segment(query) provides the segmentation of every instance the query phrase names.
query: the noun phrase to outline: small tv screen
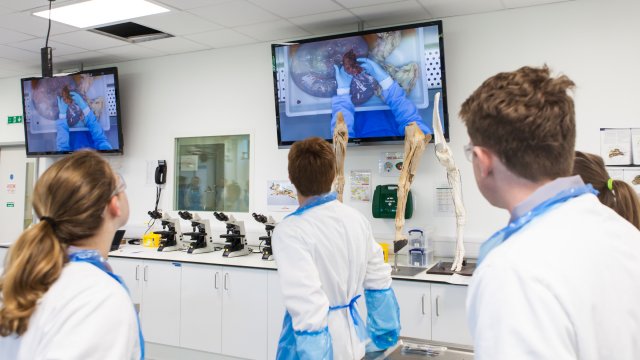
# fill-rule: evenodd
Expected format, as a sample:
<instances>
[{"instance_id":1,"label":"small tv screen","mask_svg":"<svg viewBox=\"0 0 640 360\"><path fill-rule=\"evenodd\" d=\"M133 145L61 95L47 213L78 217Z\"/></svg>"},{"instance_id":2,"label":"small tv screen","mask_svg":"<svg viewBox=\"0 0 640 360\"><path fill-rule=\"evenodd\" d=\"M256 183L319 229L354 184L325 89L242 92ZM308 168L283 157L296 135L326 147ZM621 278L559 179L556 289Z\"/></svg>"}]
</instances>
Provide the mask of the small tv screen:
<instances>
[{"instance_id":1,"label":"small tv screen","mask_svg":"<svg viewBox=\"0 0 640 360\"><path fill-rule=\"evenodd\" d=\"M120 110L117 67L89 70L63 76L26 78L21 80L26 148L28 156L66 154L81 149L89 148L104 153L122 153L123 145Z\"/></svg>"},{"instance_id":2,"label":"small tv screen","mask_svg":"<svg viewBox=\"0 0 640 360\"><path fill-rule=\"evenodd\" d=\"M428 22L303 40L280 44L272 44L272 58L278 143L279 147L287 147L297 141L314 135L331 141L338 111L342 113L349 130L349 142L353 144L400 143L404 138L404 126L414 120L425 131L432 132L434 95L441 92L440 113L445 138L449 140L449 135L442 21Z\"/></svg>"}]
</instances>

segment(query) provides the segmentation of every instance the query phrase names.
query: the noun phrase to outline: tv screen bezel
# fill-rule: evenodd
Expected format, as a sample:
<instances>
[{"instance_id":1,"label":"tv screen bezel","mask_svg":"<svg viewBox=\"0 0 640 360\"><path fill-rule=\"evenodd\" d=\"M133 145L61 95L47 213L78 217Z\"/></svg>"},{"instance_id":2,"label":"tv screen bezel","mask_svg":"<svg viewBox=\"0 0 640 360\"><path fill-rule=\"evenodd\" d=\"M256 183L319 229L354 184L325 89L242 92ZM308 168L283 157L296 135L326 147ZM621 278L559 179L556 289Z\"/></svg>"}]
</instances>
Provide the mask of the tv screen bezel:
<instances>
[{"instance_id":1,"label":"tv screen bezel","mask_svg":"<svg viewBox=\"0 0 640 360\"><path fill-rule=\"evenodd\" d=\"M93 76L104 75L114 75L115 96L116 106L118 139L119 149L105 150L91 149L101 154L109 154L120 155L124 154L124 149L121 112L119 95L120 95L119 83L117 67L108 67L104 68L91 69L63 75L59 75L60 77L65 76L72 76L80 74L89 74ZM21 79L21 91L23 112L24 126L26 157L47 156L57 156L70 154L80 149L65 151L59 151L29 152L29 145L26 112L25 96L24 81L39 80L45 77L30 77Z\"/></svg>"},{"instance_id":2,"label":"tv screen bezel","mask_svg":"<svg viewBox=\"0 0 640 360\"><path fill-rule=\"evenodd\" d=\"M276 56L275 52L277 48L293 45L322 41L355 36L359 36L381 32L412 29L416 28L434 26L438 26L442 89L440 98L444 109L440 115L443 122L443 130L446 141L450 141L449 134L449 115L447 103L447 99L446 76L442 20L434 20L425 22L415 23L344 33L329 35L298 40L285 43L277 43L271 44L272 62L272 70L277 134L278 148L283 149L290 148L295 141L283 141L281 137L281 130L278 91L277 71ZM354 138L349 138L347 146L366 145L387 145L400 144L404 143L404 137L400 136L390 136L386 137ZM326 139L327 141L332 142L332 139ZM430 142L434 142L433 137Z\"/></svg>"}]
</instances>

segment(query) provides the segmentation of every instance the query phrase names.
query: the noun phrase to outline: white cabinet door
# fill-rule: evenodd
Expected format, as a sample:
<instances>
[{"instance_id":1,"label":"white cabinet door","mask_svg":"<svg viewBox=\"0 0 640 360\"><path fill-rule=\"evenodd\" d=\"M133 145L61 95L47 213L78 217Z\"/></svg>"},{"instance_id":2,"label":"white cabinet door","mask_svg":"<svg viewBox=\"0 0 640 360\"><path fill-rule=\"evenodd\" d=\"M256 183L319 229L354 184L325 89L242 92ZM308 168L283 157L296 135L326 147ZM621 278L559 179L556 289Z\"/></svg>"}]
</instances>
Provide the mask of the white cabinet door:
<instances>
[{"instance_id":1,"label":"white cabinet door","mask_svg":"<svg viewBox=\"0 0 640 360\"><path fill-rule=\"evenodd\" d=\"M215 353L221 353L221 336L222 330L221 325L222 303L222 266L183 264L181 276L181 302L180 335L180 346L193 349Z\"/></svg>"},{"instance_id":2,"label":"white cabinet door","mask_svg":"<svg viewBox=\"0 0 640 360\"><path fill-rule=\"evenodd\" d=\"M112 257L107 260L116 275L120 276L125 283L129 291L133 302L138 309L142 301L141 290L143 267L142 261L138 259L113 258Z\"/></svg>"},{"instance_id":3,"label":"white cabinet door","mask_svg":"<svg viewBox=\"0 0 640 360\"><path fill-rule=\"evenodd\" d=\"M179 346L180 312L180 296L181 264L176 262L162 261L150 261L144 260L143 272L141 318L143 332L146 341L168 345Z\"/></svg>"},{"instance_id":4,"label":"white cabinet door","mask_svg":"<svg viewBox=\"0 0 640 360\"><path fill-rule=\"evenodd\" d=\"M401 330L401 336L417 338L426 340L431 339L430 289L430 285L427 283L411 281L393 280L392 286L396 295L400 308Z\"/></svg>"},{"instance_id":5,"label":"white cabinet door","mask_svg":"<svg viewBox=\"0 0 640 360\"><path fill-rule=\"evenodd\" d=\"M266 359L267 353L267 291L268 287L266 270L260 269L253 269L234 267L223 267L223 297L222 329L222 354L248 359Z\"/></svg>"},{"instance_id":6,"label":"white cabinet door","mask_svg":"<svg viewBox=\"0 0 640 360\"><path fill-rule=\"evenodd\" d=\"M280 337L285 310L280 287L279 277L277 271L267 271L268 275L268 303L267 322L268 326L267 335L267 358L271 360L276 358L278 342Z\"/></svg>"},{"instance_id":7,"label":"white cabinet door","mask_svg":"<svg viewBox=\"0 0 640 360\"><path fill-rule=\"evenodd\" d=\"M469 345L473 344L472 338L468 329L466 318L466 308L465 306L468 286L438 284L431 284L432 326L432 340L446 342Z\"/></svg>"}]
</instances>

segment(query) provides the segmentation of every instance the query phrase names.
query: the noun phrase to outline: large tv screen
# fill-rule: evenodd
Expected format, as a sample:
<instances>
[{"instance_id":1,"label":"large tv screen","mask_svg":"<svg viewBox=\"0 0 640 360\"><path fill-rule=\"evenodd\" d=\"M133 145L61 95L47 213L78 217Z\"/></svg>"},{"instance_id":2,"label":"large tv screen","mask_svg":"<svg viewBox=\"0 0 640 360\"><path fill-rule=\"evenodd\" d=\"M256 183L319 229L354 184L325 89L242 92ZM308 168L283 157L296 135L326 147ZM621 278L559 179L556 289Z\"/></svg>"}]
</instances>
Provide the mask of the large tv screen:
<instances>
[{"instance_id":1,"label":"large tv screen","mask_svg":"<svg viewBox=\"0 0 640 360\"><path fill-rule=\"evenodd\" d=\"M349 129L349 142L353 144L398 143L404 139L404 124L415 120L424 131L431 131L432 125L434 94L441 92L440 113L445 136L449 140L442 21L428 22L317 38L272 45L273 76L275 92L275 105L279 147L287 147L296 141L312 136L331 140L337 112L342 112Z\"/></svg>"},{"instance_id":2,"label":"large tv screen","mask_svg":"<svg viewBox=\"0 0 640 360\"><path fill-rule=\"evenodd\" d=\"M80 149L89 148L104 153L122 153L123 149L117 67L83 71L69 75L39 78L26 78L21 80L26 148L28 156L66 154Z\"/></svg>"}]
</instances>

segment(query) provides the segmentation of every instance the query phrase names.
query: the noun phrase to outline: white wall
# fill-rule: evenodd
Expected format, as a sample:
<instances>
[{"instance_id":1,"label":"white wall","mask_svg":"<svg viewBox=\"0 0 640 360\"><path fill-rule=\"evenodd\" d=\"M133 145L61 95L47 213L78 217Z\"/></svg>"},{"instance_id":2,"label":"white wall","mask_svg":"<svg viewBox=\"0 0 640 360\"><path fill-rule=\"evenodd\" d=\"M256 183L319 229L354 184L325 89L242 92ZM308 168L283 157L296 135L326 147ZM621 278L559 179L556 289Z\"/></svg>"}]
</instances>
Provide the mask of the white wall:
<instances>
[{"instance_id":1,"label":"white wall","mask_svg":"<svg viewBox=\"0 0 640 360\"><path fill-rule=\"evenodd\" d=\"M444 19L446 69L450 118L451 147L461 169L464 195L468 216L466 231L469 251L475 254L479 242L504 225L508 218L506 212L491 207L482 197L476 188L470 164L464 158L462 148L468 141L466 130L457 117L460 104L483 80L499 71L513 70L521 66L547 64L554 70L566 74L576 82L577 149L599 153L599 127L637 127L640 119L638 80L640 76L640 25L636 17L640 12L640 3L633 0L578 0L569 2L490 13ZM167 190L173 187L174 137L252 133L251 211L266 212L266 180L286 178L286 151L277 149L270 48L268 43L116 64L119 68L125 144L125 156L111 158L112 163L127 179L131 210L131 224L140 227L147 221L146 212L153 207L154 187L146 184L146 162L165 158L170 166ZM451 241L455 233L453 217L435 217L433 205L435 186L446 182L445 172L437 165L431 144L424 155L413 188L414 196L417 203L413 218L407 221L407 226L434 226L437 240ZM378 146L374 147L348 148L346 170L367 168L374 171L374 185L396 180L377 176L378 157L381 152L401 150L401 146ZM0 114L19 114L21 109L18 79L0 81ZM393 220L372 219L374 232L382 237L393 238ZM22 133L6 132L6 123L0 123L0 141L22 140ZM172 208L173 191L168 190L163 196L161 208ZM260 231L261 227L246 214L241 216L253 230ZM370 204L351 203L370 218ZM449 252L452 242L442 243L441 253Z\"/></svg>"}]
</instances>

